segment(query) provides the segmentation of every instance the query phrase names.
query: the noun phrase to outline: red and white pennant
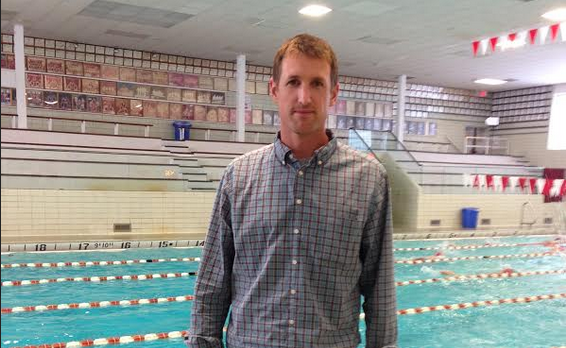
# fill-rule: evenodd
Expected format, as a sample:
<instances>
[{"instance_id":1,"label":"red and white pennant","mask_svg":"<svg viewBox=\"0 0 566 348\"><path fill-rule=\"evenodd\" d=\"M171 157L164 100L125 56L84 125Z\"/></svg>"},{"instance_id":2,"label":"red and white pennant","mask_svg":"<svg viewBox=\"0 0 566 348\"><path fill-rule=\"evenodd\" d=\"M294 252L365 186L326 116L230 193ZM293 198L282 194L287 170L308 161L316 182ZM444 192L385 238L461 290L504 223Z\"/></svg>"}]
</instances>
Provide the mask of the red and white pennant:
<instances>
[{"instance_id":1,"label":"red and white pennant","mask_svg":"<svg viewBox=\"0 0 566 348\"><path fill-rule=\"evenodd\" d=\"M503 176L484 174L464 174L463 181L465 187L471 187L479 189L490 190L498 192L505 192L509 190L512 192L519 192L535 194L542 194L551 197L562 197L566 196L566 179L537 178L529 177L519 177Z\"/></svg>"},{"instance_id":2,"label":"red and white pennant","mask_svg":"<svg viewBox=\"0 0 566 348\"><path fill-rule=\"evenodd\" d=\"M541 45L558 42L566 42L566 22L562 22L551 25L533 29L520 31L478 40L472 42L472 52L475 57L494 53L498 51L504 51L509 49L513 49L530 45ZM560 35L560 40L557 39Z\"/></svg>"}]
</instances>

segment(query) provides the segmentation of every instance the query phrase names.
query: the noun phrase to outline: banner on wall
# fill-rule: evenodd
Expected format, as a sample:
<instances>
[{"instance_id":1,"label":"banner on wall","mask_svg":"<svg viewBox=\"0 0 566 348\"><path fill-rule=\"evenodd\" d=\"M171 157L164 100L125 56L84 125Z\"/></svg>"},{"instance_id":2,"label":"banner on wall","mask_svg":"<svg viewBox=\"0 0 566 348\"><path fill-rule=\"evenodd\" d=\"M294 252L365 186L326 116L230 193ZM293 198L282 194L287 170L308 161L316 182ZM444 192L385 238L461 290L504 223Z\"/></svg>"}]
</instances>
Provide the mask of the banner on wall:
<instances>
[{"instance_id":1,"label":"banner on wall","mask_svg":"<svg viewBox=\"0 0 566 348\"><path fill-rule=\"evenodd\" d=\"M534 194L541 194L545 196L545 202L560 202L566 195L566 189L565 170L561 169L549 169L549 171L545 170L545 178L507 176L484 174L463 174L463 183L464 187L471 187L479 190L499 192Z\"/></svg>"}]
</instances>

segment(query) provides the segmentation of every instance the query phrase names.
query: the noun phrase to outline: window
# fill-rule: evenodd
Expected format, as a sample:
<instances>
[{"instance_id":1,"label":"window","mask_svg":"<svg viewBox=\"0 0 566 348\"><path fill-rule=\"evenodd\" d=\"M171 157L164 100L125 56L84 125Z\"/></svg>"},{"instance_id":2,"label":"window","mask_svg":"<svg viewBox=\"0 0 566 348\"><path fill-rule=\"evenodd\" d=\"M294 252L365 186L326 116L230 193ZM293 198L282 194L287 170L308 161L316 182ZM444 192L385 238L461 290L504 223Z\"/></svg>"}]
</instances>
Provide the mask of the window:
<instances>
[{"instance_id":1,"label":"window","mask_svg":"<svg viewBox=\"0 0 566 348\"><path fill-rule=\"evenodd\" d=\"M566 84L555 86L551 109L547 147L548 150L566 150Z\"/></svg>"},{"instance_id":2,"label":"window","mask_svg":"<svg viewBox=\"0 0 566 348\"><path fill-rule=\"evenodd\" d=\"M358 150L365 151L372 147L372 132L365 130L357 130L357 135L355 130L349 130L349 146L354 148Z\"/></svg>"}]
</instances>

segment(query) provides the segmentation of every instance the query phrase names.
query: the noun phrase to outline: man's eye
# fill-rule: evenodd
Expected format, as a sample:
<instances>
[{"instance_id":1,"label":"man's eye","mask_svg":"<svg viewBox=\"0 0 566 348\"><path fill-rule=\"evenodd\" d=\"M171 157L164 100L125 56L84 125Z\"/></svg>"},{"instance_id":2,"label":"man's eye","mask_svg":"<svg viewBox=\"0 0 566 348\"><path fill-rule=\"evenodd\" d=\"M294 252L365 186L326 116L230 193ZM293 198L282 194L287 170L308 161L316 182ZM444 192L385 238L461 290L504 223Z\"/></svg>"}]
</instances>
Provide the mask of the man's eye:
<instances>
[{"instance_id":1,"label":"man's eye","mask_svg":"<svg viewBox=\"0 0 566 348\"><path fill-rule=\"evenodd\" d=\"M297 80L289 80L287 84L291 86L297 86L299 83L299 81Z\"/></svg>"}]
</instances>

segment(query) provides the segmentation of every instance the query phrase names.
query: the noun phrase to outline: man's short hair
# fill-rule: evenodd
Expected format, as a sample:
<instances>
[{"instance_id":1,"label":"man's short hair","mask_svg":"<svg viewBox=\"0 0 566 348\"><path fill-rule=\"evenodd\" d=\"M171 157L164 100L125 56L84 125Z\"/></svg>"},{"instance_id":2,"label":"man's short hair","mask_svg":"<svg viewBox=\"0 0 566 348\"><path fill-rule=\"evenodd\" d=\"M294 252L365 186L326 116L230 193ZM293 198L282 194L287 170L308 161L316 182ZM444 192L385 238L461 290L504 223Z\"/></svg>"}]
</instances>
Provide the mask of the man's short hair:
<instances>
[{"instance_id":1,"label":"man's short hair","mask_svg":"<svg viewBox=\"0 0 566 348\"><path fill-rule=\"evenodd\" d=\"M288 40L283 43L275 55L273 67L273 79L277 84L281 75L282 63L283 59L288 55L293 54L303 54L309 57L322 59L329 63L330 67L330 74L331 86L335 86L338 81L338 65L336 56L332 48L325 40L309 34L299 34Z\"/></svg>"}]
</instances>

